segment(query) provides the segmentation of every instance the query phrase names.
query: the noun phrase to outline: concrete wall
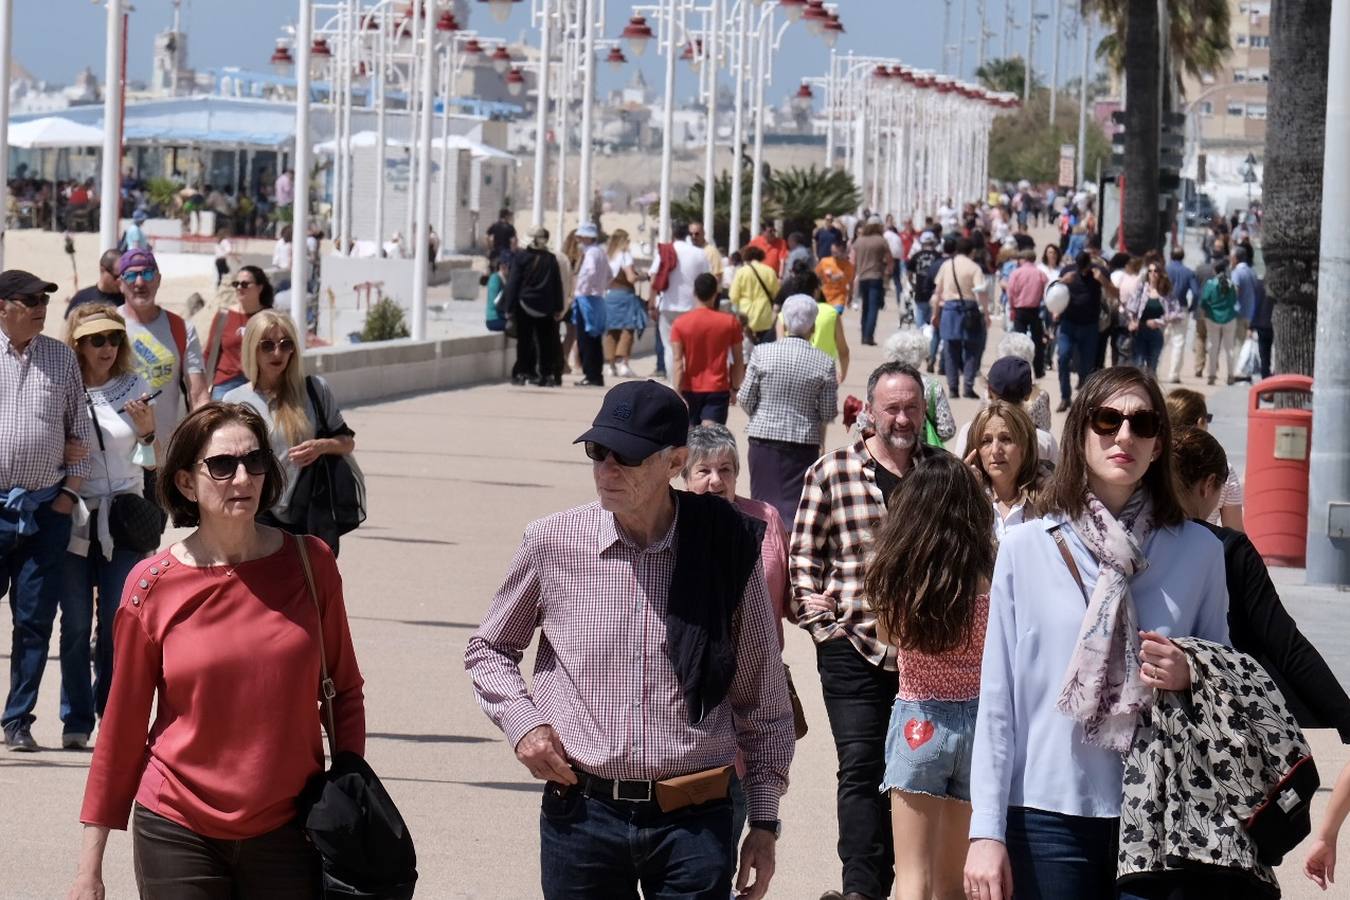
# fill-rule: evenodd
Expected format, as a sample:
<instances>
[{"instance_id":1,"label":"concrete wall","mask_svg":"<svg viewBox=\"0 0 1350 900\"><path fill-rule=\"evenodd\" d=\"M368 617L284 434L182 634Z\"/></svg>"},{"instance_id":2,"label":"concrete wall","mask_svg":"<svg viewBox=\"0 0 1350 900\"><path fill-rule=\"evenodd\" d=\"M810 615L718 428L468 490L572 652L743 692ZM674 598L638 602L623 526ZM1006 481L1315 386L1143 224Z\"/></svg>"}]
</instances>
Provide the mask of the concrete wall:
<instances>
[{"instance_id":1,"label":"concrete wall","mask_svg":"<svg viewBox=\"0 0 1350 900\"><path fill-rule=\"evenodd\" d=\"M345 406L368 403L403 394L508 380L515 357L514 342L497 333L479 336L416 342L407 340L311 349L305 352L306 373L321 375L329 382L340 403Z\"/></svg>"}]
</instances>

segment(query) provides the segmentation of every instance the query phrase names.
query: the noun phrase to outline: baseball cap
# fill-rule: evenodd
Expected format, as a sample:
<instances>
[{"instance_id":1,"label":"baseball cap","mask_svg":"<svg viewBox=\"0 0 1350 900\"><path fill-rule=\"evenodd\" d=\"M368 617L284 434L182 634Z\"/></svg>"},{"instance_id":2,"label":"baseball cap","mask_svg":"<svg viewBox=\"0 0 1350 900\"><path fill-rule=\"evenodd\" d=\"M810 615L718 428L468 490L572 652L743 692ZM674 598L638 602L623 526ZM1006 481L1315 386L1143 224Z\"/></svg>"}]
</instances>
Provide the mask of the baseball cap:
<instances>
[{"instance_id":1,"label":"baseball cap","mask_svg":"<svg viewBox=\"0 0 1350 900\"><path fill-rule=\"evenodd\" d=\"M58 291L58 286L54 283L45 281L29 272L22 270L12 269L0 273L0 299L8 299L21 296L43 293L52 293Z\"/></svg>"},{"instance_id":2,"label":"baseball cap","mask_svg":"<svg viewBox=\"0 0 1350 900\"><path fill-rule=\"evenodd\" d=\"M147 213L142 209L138 209L133 212L132 219L134 223L141 224L147 220Z\"/></svg>"},{"instance_id":3,"label":"baseball cap","mask_svg":"<svg viewBox=\"0 0 1350 900\"><path fill-rule=\"evenodd\" d=\"M996 360L990 368L986 379L989 389L1001 399L1011 403L1020 403L1030 396L1033 386L1032 367L1026 360L1019 357L1007 356Z\"/></svg>"},{"instance_id":4,"label":"baseball cap","mask_svg":"<svg viewBox=\"0 0 1350 900\"><path fill-rule=\"evenodd\" d=\"M574 444L590 441L600 444L621 455L635 459L644 459L665 448L686 446L689 417L688 409L679 395L670 388L652 380L623 382L607 393L591 428L575 440Z\"/></svg>"},{"instance_id":5,"label":"baseball cap","mask_svg":"<svg viewBox=\"0 0 1350 900\"><path fill-rule=\"evenodd\" d=\"M151 251L139 248L128 249L119 259L116 268L116 274L120 275L128 269L138 267L157 267L156 259Z\"/></svg>"},{"instance_id":6,"label":"baseball cap","mask_svg":"<svg viewBox=\"0 0 1350 900\"><path fill-rule=\"evenodd\" d=\"M936 237L932 231L925 231L921 233L919 240L921 244L936 244Z\"/></svg>"}]
</instances>

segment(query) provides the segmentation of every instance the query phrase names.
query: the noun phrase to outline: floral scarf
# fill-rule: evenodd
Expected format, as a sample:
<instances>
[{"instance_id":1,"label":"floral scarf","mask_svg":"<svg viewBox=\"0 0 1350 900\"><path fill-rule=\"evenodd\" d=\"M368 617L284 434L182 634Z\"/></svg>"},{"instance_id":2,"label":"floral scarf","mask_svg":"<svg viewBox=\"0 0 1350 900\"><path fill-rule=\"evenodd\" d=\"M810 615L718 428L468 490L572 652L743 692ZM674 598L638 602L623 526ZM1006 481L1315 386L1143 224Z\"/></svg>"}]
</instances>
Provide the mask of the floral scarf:
<instances>
[{"instance_id":1,"label":"floral scarf","mask_svg":"<svg viewBox=\"0 0 1350 900\"><path fill-rule=\"evenodd\" d=\"M1140 680L1140 642L1136 612L1130 594L1130 580L1149 565L1142 549L1155 527L1151 498L1141 489L1133 495L1117 520L1091 492L1087 497L1087 511L1070 525L1099 562L1099 571L1083 622L1083 629L1066 674L1056 708L1082 724L1086 742L1122 753L1129 751L1139 711L1152 701L1152 691Z\"/></svg>"}]
</instances>

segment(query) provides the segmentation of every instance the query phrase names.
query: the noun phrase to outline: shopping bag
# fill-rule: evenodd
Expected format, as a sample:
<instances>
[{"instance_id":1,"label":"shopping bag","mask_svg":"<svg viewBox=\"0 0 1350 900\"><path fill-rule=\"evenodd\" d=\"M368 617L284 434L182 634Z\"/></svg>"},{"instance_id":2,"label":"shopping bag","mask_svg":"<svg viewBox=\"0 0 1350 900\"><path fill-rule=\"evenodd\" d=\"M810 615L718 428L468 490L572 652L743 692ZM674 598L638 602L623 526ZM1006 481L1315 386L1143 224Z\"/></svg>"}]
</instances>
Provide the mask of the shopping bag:
<instances>
[{"instance_id":1,"label":"shopping bag","mask_svg":"<svg viewBox=\"0 0 1350 900\"><path fill-rule=\"evenodd\" d=\"M1235 377L1239 379L1247 379L1254 378L1260 370L1261 358L1257 338L1248 336L1244 341L1240 349L1236 367Z\"/></svg>"}]
</instances>

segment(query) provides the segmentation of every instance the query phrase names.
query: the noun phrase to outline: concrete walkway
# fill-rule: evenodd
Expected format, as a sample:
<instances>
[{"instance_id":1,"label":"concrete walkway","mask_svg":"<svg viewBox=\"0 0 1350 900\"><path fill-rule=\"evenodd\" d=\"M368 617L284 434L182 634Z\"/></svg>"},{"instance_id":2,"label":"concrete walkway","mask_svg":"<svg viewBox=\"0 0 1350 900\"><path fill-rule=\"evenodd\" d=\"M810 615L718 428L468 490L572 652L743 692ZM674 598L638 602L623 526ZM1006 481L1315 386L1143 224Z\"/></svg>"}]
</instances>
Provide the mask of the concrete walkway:
<instances>
[{"instance_id":1,"label":"concrete walkway","mask_svg":"<svg viewBox=\"0 0 1350 900\"><path fill-rule=\"evenodd\" d=\"M492 386L406 398L348 410L370 493L370 521L344 541L341 565L357 649L366 680L370 760L400 805L417 841L422 879L419 897L509 900L538 896L538 785L475 704L461 662L466 640L483 613L529 520L594 498L589 463L572 440L587 427L600 402L601 391L570 387L559 390ZM63 897L73 875L80 838L77 820L89 754L47 750L37 755L0 754L0 899L29 900ZM839 885L834 800L836 761L814 669L814 652L806 634L790 628L784 655L795 671L811 731L798 745L791 786L781 809L785 824L772 896L802 900ZM1290 606L1350 684L1350 630L1344 626L1345 595L1295 587L1300 573L1284 572ZM111 838L105 870L109 898L134 898L129 838L120 832ZM59 743L58 674L54 657L43 686L34 735L48 748ZM1330 734L1314 734L1324 783L1329 786L1348 756ZM877 348L855 347L851 374L841 395L863 395L866 375L881 358ZM1293 869L1302 862L1297 854L1281 874L1287 897L1319 896ZM958 399L952 403L959 422L969 421L977 403ZM7 649L10 615L0 611L0 646ZM742 436L746 417L733 407L731 428ZM848 313L849 340L857 341L857 314ZM843 430L833 426L829 442L841 442ZM1226 409L1231 390L1215 400ZM992 362L997 333L985 358ZM895 322L889 307L882 322Z\"/></svg>"}]
</instances>

